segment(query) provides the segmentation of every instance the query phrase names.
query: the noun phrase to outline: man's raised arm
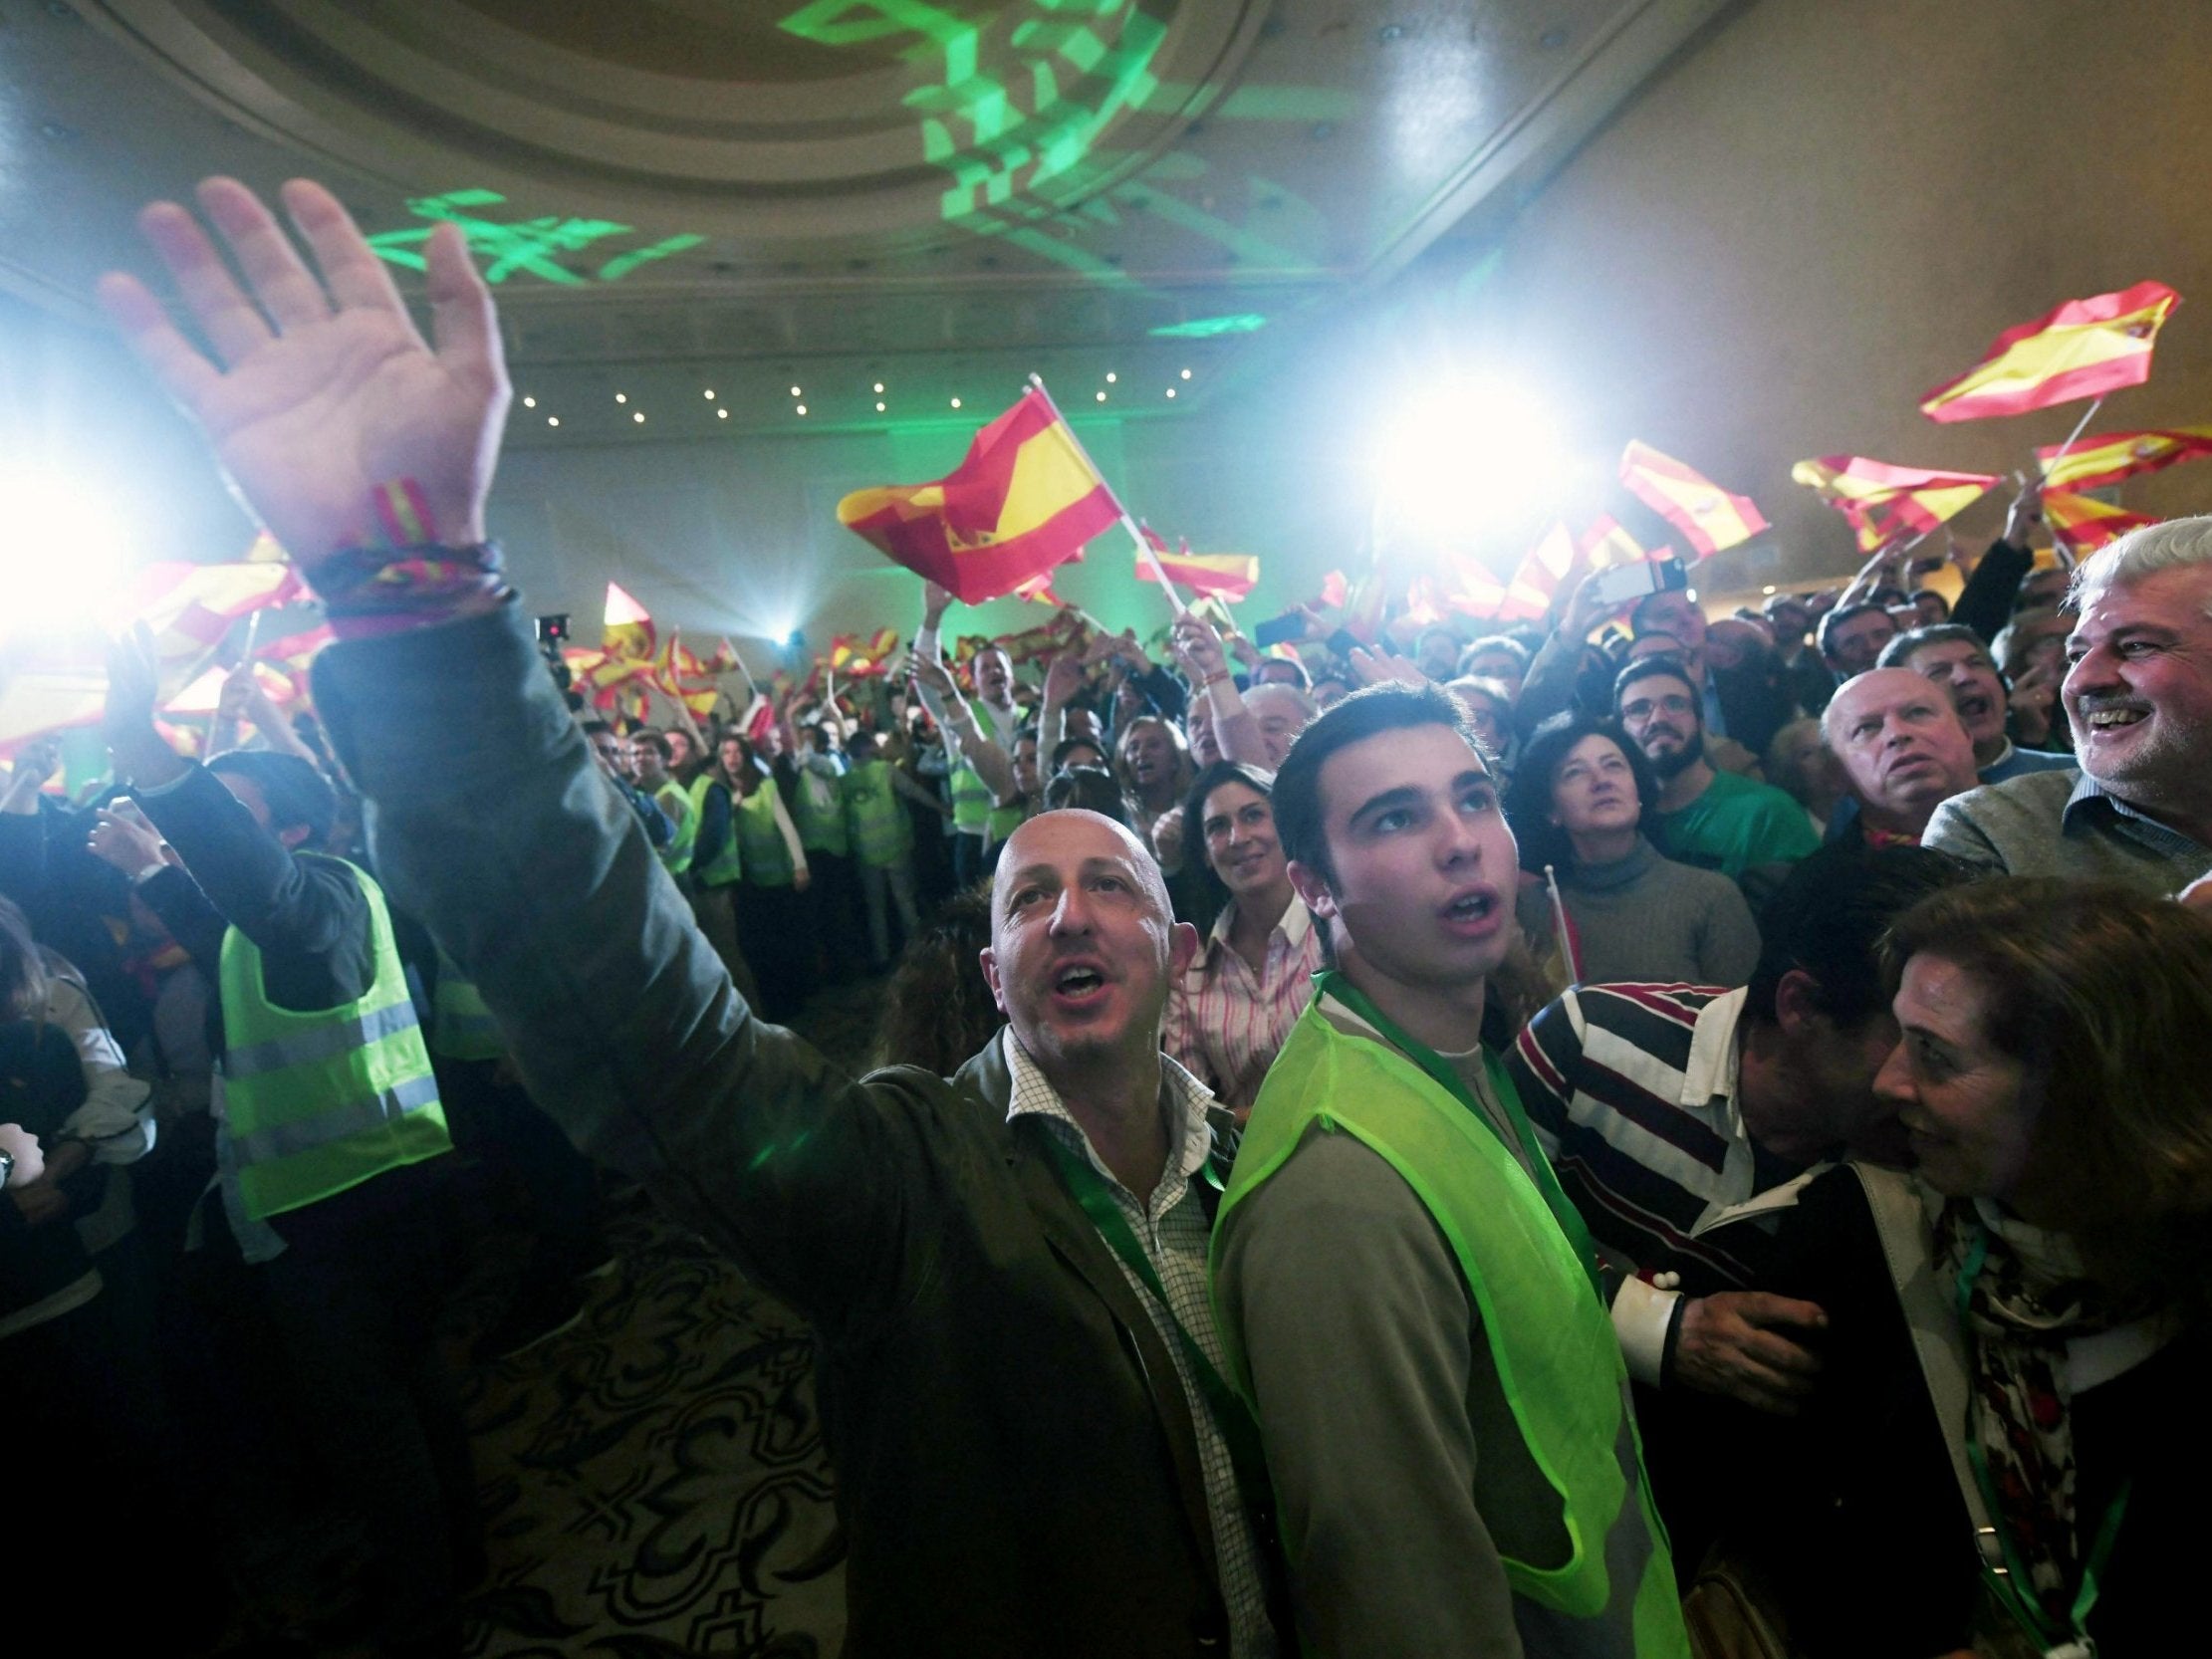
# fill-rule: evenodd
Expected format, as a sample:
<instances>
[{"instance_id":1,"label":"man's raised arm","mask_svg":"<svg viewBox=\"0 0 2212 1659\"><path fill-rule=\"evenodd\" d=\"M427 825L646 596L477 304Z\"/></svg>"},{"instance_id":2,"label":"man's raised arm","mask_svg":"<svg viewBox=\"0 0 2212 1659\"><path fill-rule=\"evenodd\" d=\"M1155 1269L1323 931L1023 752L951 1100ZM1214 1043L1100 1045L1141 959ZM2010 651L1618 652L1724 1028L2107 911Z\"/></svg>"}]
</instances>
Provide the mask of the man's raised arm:
<instances>
[{"instance_id":1,"label":"man's raised arm","mask_svg":"<svg viewBox=\"0 0 2212 1659\"><path fill-rule=\"evenodd\" d=\"M138 356L207 433L234 484L325 600L339 638L315 665L319 704L338 748L367 800L382 877L482 991L538 1100L587 1152L638 1175L741 1258L770 1289L833 1332L901 1289L895 1247L917 1095L851 1084L793 1035L757 1021L737 996L627 809L597 771L484 541L484 512L509 392L492 301L454 225L438 225L426 249L434 344L422 340L385 269L330 192L300 180L285 186L283 203L316 258L312 273L261 201L236 181L213 179L198 194L252 292L242 289L189 211L159 202L140 217L212 355L191 344L135 278L107 276L101 298Z\"/></svg>"}]
</instances>

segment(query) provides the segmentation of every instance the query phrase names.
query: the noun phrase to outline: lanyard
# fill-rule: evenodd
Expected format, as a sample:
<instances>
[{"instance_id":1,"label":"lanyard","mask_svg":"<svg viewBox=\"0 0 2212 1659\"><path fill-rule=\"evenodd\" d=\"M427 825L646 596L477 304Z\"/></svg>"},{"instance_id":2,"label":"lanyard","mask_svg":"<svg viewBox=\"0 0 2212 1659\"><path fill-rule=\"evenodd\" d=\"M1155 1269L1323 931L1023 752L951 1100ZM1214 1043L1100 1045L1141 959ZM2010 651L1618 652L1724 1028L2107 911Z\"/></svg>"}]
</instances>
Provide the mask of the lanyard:
<instances>
[{"instance_id":1,"label":"lanyard","mask_svg":"<svg viewBox=\"0 0 2212 1659\"><path fill-rule=\"evenodd\" d=\"M1495 1056L1485 1050L1483 1056L1486 1076L1520 1145L1509 1142L1457 1073L1439 1055L1403 1032L1337 970L1329 970L1316 977L1319 996L1335 998L1373 1027L1388 1043L1463 1105L1520 1163L1543 1199L1597 1293L1601 1306L1606 1303L1596 1247L1585 1220L1561 1187L1508 1074Z\"/></svg>"},{"instance_id":2,"label":"lanyard","mask_svg":"<svg viewBox=\"0 0 2212 1659\"><path fill-rule=\"evenodd\" d=\"M2053 1630L2009 1530L1974 1424L1970 1407L1966 1438L1970 1460L2006 1562L2003 1573L1984 1564L1984 1576L2001 1601L2050 1653L2095 1654L2086 1626L2099 1595L2099 1579L2115 1543L2131 1489L2131 1480L2123 1483L2101 1521L2068 1616L2072 1635ZM1988 1232L1977 1221L1975 1234L1957 1280L1956 1306L1962 1332L1970 1345L1976 1340L1968 1316L1972 1293L1984 1267L1988 1251Z\"/></svg>"},{"instance_id":3,"label":"lanyard","mask_svg":"<svg viewBox=\"0 0 2212 1659\"><path fill-rule=\"evenodd\" d=\"M1272 1514L1272 1490L1267 1478L1256 1421L1243 1400L1232 1390L1175 1313L1153 1264L1140 1247L1112 1193L1091 1162L1071 1149L1049 1126L1041 1126L1043 1141L1062 1181L1118 1259L1135 1275L1164 1314L1205 1405L1229 1453L1235 1482L1258 1531L1260 1516Z\"/></svg>"}]
</instances>

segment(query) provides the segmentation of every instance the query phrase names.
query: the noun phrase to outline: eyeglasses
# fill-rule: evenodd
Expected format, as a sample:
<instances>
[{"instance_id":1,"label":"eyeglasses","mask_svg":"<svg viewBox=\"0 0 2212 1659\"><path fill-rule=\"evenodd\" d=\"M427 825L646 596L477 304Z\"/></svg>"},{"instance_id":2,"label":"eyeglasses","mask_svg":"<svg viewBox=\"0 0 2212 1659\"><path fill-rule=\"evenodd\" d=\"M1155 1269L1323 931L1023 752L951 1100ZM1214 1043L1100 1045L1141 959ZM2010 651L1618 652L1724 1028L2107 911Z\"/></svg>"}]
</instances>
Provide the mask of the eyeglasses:
<instances>
[{"instance_id":1,"label":"eyeglasses","mask_svg":"<svg viewBox=\"0 0 2212 1659\"><path fill-rule=\"evenodd\" d=\"M1656 699L1638 699L1621 704L1621 715L1627 719L1644 719L1656 710L1671 714L1689 714L1695 706L1686 695L1672 694Z\"/></svg>"}]
</instances>

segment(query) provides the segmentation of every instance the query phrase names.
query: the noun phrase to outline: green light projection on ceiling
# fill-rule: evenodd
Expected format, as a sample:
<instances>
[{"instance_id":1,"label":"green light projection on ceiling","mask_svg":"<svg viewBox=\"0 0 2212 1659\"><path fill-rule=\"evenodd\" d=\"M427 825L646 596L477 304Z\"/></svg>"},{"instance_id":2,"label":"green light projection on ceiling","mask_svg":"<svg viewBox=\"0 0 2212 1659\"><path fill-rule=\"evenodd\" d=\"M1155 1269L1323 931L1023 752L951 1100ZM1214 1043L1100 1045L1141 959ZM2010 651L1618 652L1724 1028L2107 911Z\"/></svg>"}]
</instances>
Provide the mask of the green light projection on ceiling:
<instances>
[{"instance_id":1,"label":"green light projection on ceiling","mask_svg":"<svg viewBox=\"0 0 2212 1659\"><path fill-rule=\"evenodd\" d=\"M1254 332L1266 326L1268 319L1261 314L1238 314L1187 321L1183 323L1150 328L1147 332L1152 338L1185 339L1207 339L1221 336Z\"/></svg>"},{"instance_id":2,"label":"green light projection on ceiling","mask_svg":"<svg viewBox=\"0 0 2212 1659\"><path fill-rule=\"evenodd\" d=\"M569 217L546 217L505 224L487 219L471 210L498 205L507 200L501 193L482 189L464 189L407 201L408 212L424 222L421 226L384 231L366 238L373 251L387 262L419 273L427 268L422 248L436 222L449 219L459 227L490 284L521 274L558 284L580 287L593 279L562 264L559 256L638 233L625 223ZM602 283L616 282L640 266L678 254L705 241L700 235L679 234L647 246L614 253L593 275Z\"/></svg>"}]
</instances>

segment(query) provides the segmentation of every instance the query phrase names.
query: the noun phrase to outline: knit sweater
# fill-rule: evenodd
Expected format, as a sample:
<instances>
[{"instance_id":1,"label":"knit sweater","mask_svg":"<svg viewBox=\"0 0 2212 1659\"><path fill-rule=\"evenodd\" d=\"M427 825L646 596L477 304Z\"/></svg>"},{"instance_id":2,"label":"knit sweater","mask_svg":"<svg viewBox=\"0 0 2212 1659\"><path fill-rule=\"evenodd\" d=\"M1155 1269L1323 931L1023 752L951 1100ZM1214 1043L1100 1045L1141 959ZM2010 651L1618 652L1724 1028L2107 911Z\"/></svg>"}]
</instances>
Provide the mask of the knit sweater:
<instances>
[{"instance_id":1,"label":"knit sweater","mask_svg":"<svg viewBox=\"0 0 2212 1659\"><path fill-rule=\"evenodd\" d=\"M1733 988L1747 983L1760 951L1760 935L1740 889L1725 876L1670 860L1639 834L1634 849L1623 858L1599 864L1578 864L1558 872L1562 895L1578 938L1582 982L1676 982ZM1523 890L1517 907L1522 925L1542 955L1554 934L1549 894L1541 881Z\"/></svg>"}]
</instances>

